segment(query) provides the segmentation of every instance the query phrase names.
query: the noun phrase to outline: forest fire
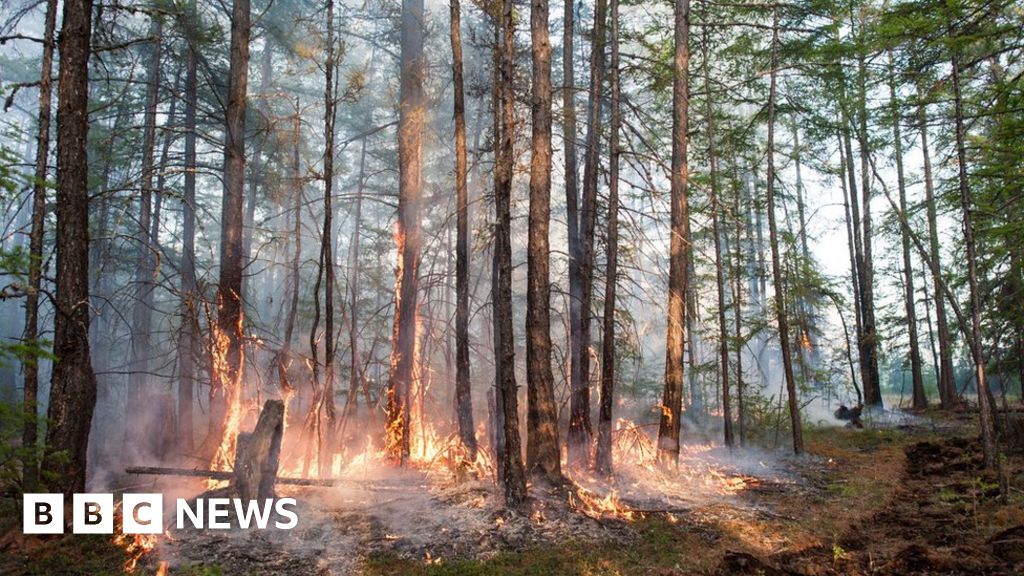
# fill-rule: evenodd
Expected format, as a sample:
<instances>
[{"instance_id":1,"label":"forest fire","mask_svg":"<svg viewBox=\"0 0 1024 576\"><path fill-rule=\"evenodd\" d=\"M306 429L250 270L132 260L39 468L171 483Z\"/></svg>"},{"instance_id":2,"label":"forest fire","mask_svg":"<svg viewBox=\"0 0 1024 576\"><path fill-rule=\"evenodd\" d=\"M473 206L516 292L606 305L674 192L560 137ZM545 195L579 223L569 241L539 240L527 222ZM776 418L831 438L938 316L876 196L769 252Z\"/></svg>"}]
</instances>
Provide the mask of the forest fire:
<instances>
[{"instance_id":1,"label":"forest fire","mask_svg":"<svg viewBox=\"0 0 1024 576\"><path fill-rule=\"evenodd\" d=\"M125 534L123 528L123 515L119 504L114 517L114 536L112 540L115 545L123 549L126 557L123 564L123 571L130 574L135 572L140 562L155 550L159 536L155 534Z\"/></svg>"}]
</instances>

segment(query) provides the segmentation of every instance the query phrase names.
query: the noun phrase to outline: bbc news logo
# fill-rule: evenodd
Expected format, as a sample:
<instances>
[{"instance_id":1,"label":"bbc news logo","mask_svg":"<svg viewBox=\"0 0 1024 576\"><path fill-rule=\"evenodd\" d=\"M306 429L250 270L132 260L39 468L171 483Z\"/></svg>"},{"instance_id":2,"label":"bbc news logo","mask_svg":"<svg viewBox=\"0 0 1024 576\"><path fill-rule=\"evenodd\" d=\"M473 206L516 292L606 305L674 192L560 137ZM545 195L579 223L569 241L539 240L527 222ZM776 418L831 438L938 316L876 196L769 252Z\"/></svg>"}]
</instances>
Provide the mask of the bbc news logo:
<instances>
[{"instance_id":1,"label":"bbc news logo","mask_svg":"<svg viewBox=\"0 0 1024 576\"><path fill-rule=\"evenodd\" d=\"M232 528L232 516L240 529L266 529L272 525L277 529L288 530L297 527L296 501L292 498L243 501L237 498L197 498L193 504L180 497L175 502L176 528L217 529L226 530ZM110 493L75 493L72 499L72 534L114 534L115 496ZM159 534L163 532L164 495L156 493L125 493L122 497L122 533L127 534ZM63 494L35 493L24 495L23 512L23 534L64 534L64 498Z\"/></svg>"}]
</instances>

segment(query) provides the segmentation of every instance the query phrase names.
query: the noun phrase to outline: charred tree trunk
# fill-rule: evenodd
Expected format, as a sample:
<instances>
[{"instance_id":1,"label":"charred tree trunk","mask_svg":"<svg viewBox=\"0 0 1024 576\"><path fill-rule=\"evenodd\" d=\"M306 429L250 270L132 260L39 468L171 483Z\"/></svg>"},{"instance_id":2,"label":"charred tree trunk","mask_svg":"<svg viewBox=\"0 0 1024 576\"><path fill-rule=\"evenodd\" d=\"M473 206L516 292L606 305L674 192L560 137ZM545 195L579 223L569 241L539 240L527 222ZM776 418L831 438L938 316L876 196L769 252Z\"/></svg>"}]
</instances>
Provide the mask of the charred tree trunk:
<instances>
[{"instance_id":1,"label":"charred tree trunk","mask_svg":"<svg viewBox=\"0 0 1024 576\"><path fill-rule=\"evenodd\" d=\"M43 243L45 231L46 202L52 98L52 75L57 4L57 0L47 0L45 17L39 93L38 121L29 249L28 291L26 295L24 341L27 346L38 346L39 295L41 287L43 259ZM22 446L30 450L28 459L23 465L23 483L26 489L34 487L38 477L37 449L39 424L38 411L38 358L34 355L25 355L22 360L24 382L23 407L25 416L22 434Z\"/></svg>"},{"instance_id":2,"label":"charred tree trunk","mask_svg":"<svg viewBox=\"0 0 1024 576\"><path fill-rule=\"evenodd\" d=\"M71 494L85 491L87 451L91 421L96 400L96 378L91 364L89 339L88 208L88 168L87 149L88 121L88 64L90 53L92 0L65 0L59 44L60 60L58 82L56 207L57 217L56 307L53 352L57 359L52 371L45 453L42 468L49 489L70 498Z\"/></svg>"},{"instance_id":3,"label":"charred tree trunk","mask_svg":"<svg viewBox=\"0 0 1024 576\"><path fill-rule=\"evenodd\" d=\"M664 465L677 466L680 447L680 423L684 376L684 330L686 323L686 294L688 290L688 250L686 234L688 218L687 164L688 124L689 28L690 0L674 0L673 122L672 135L671 188L671 231L667 318L666 359L663 396L658 439L658 458Z\"/></svg>"},{"instance_id":4,"label":"charred tree trunk","mask_svg":"<svg viewBox=\"0 0 1024 576\"><path fill-rule=\"evenodd\" d=\"M614 393L616 370L615 323L618 246L619 162L620 158L619 135L621 128L621 89L619 63L619 0L610 0L610 34L611 52L610 56L611 112L609 155L609 188L607 222L607 263L605 297L603 314L602 361L597 445L595 453L595 469L599 474L611 475L613 467L612 434Z\"/></svg>"},{"instance_id":5,"label":"charred tree trunk","mask_svg":"<svg viewBox=\"0 0 1024 576\"><path fill-rule=\"evenodd\" d=\"M469 231L466 132L460 4L459 0L450 0L450 35L453 57L454 111L456 166L457 237L456 244L456 411L460 441L467 452L466 457L471 462L476 460L477 445L473 417L470 372L469 321Z\"/></svg>"},{"instance_id":6,"label":"charred tree trunk","mask_svg":"<svg viewBox=\"0 0 1024 576\"><path fill-rule=\"evenodd\" d=\"M550 314L549 241L551 170L552 147L551 140L552 123L551 50L548 27L548 0L531 0L532 71L532 155L531 162L528 247L527 330L527 388L528 404L526 466L529 473L555 483L561 479L557 408L555 399L551 361Z\"/></svg>"},{"instance_id":7,"label":"charred tree trunk","mask_svg":"<svg viewBox=\"0 0 1024 576\"><path fill-rule=\"evenodd\" d=\"M501 33L499 81L494 85L500 94L501 127L495 166L495 209L492 300L494 308L494 316L496 404L502 424L503 448L501 481L504 487L505 504L510 508L519 508L526 498L525 472L522 460L518 416L518 403L515 376L511 281L512 277L510 228L511 224L510 204L512 187L514 124L514 29L512 0L502 0L498 27Z\"/></svg>"},{"instance_id":8,"label":"charred tree trunk","mask_svg":"<svg viewBox=\"0 0 1024 576\"><path fill-rule=\"evenodd\" d=\"M399 202L396 238L399 261L397 275L394 340L391 363L393 367L389 384L388 452L392 459L404 464L410 453L410 415L416 332L418 268L421 244L422 142L425 125L425 99L423 91L423 76L427 68L423 52L423 29L424 7L423 0L403 0L401 27L401 85L399 131Z\"/></svg>"},{"instance_id":9,"label":"charred tree trunk","mask_svg":"<svg viewBox=\"0 0 1024 576\"><path fill-rule=\"evenodd\" d=\"M335 376L334 305L335 264L333 248L333 200L336 106L335 73L334 0L327 0L326 20L327 38L325 72L324 117L325 145L323 166L324 170L324 216L321 240L320 271L324 278L324 383L321 397L322 407L326 421L326 438L318 438L320 471L322 475L328 471L332 449L336 415L334 393Z\"/></svg>"},{"instance_id":10,"label":"charred tree trunk","mask_svg":"<svg viewBox=\"0 0 1024 576\"><path fill-rule=\"evenodd\" d=\"M794 374L785 295L782 273L778 234L775 212L775 185L776 169L774 159L774 123L776 107L776 82L778 58L779 30L779 7L773 8L773 29L771 51L770 76L767 116L767 208L769 227L769 241L771 250L773 283L775 290L775 309L778 325L778 330L793 438L794 453L799 454L803 452L803 442L799 408Z\"/></svg>"},{"instance_id":11,"label":"charred tree trunk","mask_svg":"<svg viewBox=\"0 0 1024 576\"><path fill-rule=\"evenodd\" d=\"M735 219L735 262L733 272L733 296L734 330L736 369L736 378L737 419L739 443L741 447L746 445L746 430L743 371L743 356L744 340L742 336L742 317L743 307L742 276L741 272L743 264L742 233L744 227L743 216L741 210L741 189L737 185L733 200L733 215Z\"/></svg>"},{"instance_id":12,"label":"charred tree trunk","mask_svg":"<svg viewBox=\"0 0 1024 576\"><path fill-rule=\"evenodd\" d=\"M215 468L232 466L239 423L238 406L240 402L244 359L243 348L244 316L241 286L245 256L242 249L245 161L245 123L250 31L250 0L233 0L232 10L228 94L225 131L224 189L222 205L221 226L220 271L217 296L217 322L211 347L213 371L210 394L210 428L205 448L213 456Z\"/></svg>"}]
</instances>

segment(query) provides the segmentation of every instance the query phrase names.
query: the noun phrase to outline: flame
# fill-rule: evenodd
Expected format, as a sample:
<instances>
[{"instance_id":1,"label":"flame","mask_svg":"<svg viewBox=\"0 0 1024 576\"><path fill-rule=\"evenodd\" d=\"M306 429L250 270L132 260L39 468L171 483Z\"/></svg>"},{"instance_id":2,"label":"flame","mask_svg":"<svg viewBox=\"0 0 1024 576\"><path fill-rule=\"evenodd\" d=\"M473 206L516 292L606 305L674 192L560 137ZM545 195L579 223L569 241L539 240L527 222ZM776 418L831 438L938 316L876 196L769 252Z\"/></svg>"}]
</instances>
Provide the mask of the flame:
<instances>
[{"instance_id":1,"label":"flame","mask_svg":"<svg viewBox=\"0 0 1024 576\"><path fill-rule=\"evenodd\" d=\"M803 332L801 335L801 346L806 350L810 350L814 347L807 332Z\"/></svg>"},{"instance_id":2,"label":"flame","mask_svg":"<svg viewBox=\"0 0 1024 576\"><path fill-rule=\"evenodd\" d=\"M154 534L125 534L123 528L123 517L119 504L114 516L115 534L112 540L113 544L124 550L126 558L122 567L124 572L129 574L134 573L140 561L154 550L157 542L158 536ZM161 562L158 574L166 573L166 562Z\"/></svg>"},{"instance_id":3,"label":"flame","mask_svg":"<svg viewBox=\"0 0 1024 576\"><path fill-rule=\"evenodd\" d=\"M576 491L570 492L568 502L571 507L592 518L598 519L607 518L615 518L627 521L634 521L635 515L631 509L620 501L616 489L612 488L606 496L602 497L584 488L577 486Z\"/></svg>"},{"instance_id":4,"label":"flame","mask_svg":"<svg viewBox=\"0 0 1024 576\"><path fill-rule=\"evenodd\" d=\"M222 391L227 397L227 410L223 435L211 464L212 470L230 470L234 464L237 437L240 429L243 416L243 411L241 403L242 379L242 363L244 363L244 353L240 353L239 358L240 366L234 378L229 378L230 371L227 356L230 345L230 336L213 323L211 339L211 347L212 369L214 373L215 380L221 382L226 389ZM242 333L243 317L239 315L237 330L238 335ZM216 481L210 482L214 484L220 484Z\"/></svg>"}]
</instances>

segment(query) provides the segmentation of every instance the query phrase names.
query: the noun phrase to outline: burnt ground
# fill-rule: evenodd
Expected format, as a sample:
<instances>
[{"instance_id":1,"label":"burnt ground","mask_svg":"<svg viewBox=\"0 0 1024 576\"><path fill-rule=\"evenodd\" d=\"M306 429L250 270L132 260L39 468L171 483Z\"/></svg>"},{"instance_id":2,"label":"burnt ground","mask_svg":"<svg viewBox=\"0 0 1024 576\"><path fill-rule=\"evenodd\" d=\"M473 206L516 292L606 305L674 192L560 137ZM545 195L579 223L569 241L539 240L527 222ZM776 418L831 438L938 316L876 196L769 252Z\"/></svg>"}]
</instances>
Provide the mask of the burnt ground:
<instances>
[{"instance_id":1,"label":"burnt ground","mask_svg":"<svg viewBox=\"0 0 1024 576\"><path fill-rule=\"evenodd\" d=\"M332 490L306 489L286 492L299 501L300 527L291 531L169 531L141 561L135 573L153 574L164 565L169 574L207 575L292 574L640 574L663 575L716 574L1024 574L1024 457L1010 453L1005 463L1008 479L1007 502L1000 501L998 478L982 469L980 444L968 435L973 419L965 414L961 421L939 426L921 423L863 430L824 428L807 430L808 455L798 458L779 453L744 452L742 459L714 449L696 452L677 476L669 479L623 465L613 487L595 478L580 477L574 486L534 487L528 509L518 514L503 509L489 480L455 481L417 471L375 470ZM0 574L121 574L125 553L99 537L70 537L44 540L20 538L10 530L0 541Z\"/></svg>"}]
</instances>

